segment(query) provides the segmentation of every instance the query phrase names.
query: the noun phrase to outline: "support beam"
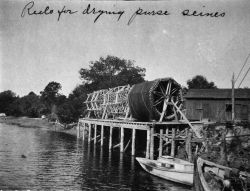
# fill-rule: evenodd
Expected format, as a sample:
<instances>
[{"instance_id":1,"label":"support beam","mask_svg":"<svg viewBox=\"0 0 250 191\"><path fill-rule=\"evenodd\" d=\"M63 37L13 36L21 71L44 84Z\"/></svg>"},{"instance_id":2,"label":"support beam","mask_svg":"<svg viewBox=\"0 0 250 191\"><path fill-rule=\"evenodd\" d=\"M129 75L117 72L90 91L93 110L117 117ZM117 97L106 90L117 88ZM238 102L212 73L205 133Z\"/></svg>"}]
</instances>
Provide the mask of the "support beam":
<instances>
[{"instance_id":1,"label":"support beam","mask_svg":"<svg viewBox=\"0 0 250 191\"><path fill-rule=\"evenodd\" d=\"M91 124L89 123L88 125L89 127L88 140L89 144L91 140Z\"/></svg>"},{"instance_id":2,"label":"support beam","mask_svg":"<svg viewBox=\"0 0 250 191\"><path fill-rule=\"evenodd\" d=\"M134 156L135 154L135 139L136 135L136 131L133 127L132 132L132 140L131 151L131 155Z\"/></svg>"},{"instance_id":3,"label":"support beam","mask_svg":"<svg viewBox=\"0 0 250 191\"><path fill-rule=\"evenodd\" d=\"M96 144L97 132L97 125L95 123L94 128L94 144Z\"/></svg>"},{"instance_id":4,"label":"support beam","mask_svg":"<svg viewBox=\"0 0 250 191\"><path fill-rule=\"evenodd\" d=\"M175 129L176 128L172 127L172 134L171 147L171 156L174 157L175 155Z\"/></svg>"},{"instance_id":5,"label":"support beam","mask_svg":"<svg viewBox=\"0 0 250 191\"><path fill-rule=\"evenodd\" d=\"M115 148L120 147L120 143L119 143L115 145L112 147Z\"/></svg>"},{"instance_id":6,"label":"support beam","mask_svg":"<svg viewBox=\"0 0 250 191\"><path fill-rule=\"evenodd\" d=\"M154 124L150 130L150 159L153 160L154 158Z\"/></svg>"},{"instance_id":7,"label":"support beam","mask_svg":"<svg viewBox=\"0 0 250 191\"><path fill-rule=\"evenodd\" d=\"M162 151L163 139L163 129L160 129L160 134L159 147L159 157L163 156L162 155Z\"/></svg>"},{"instance_id":8,"label":"support beam","mask_svg":"<svg viewBox=\"0 0 250 191\"><path fill-rule=\"evenodd\" d=\"M124 129L122 126L120 129L121 136L120 134L120 152L123 152L124 150Z\"/></svg>"},{"instance_id":9,"label":"support beam","mask_svg":"<svg viewBox=\"0 0 250 191\"><path fill-rule=\"evenodd\" d=\"M113 149L112 148L112 134L113 128L114 127L110 126L110 130L109 141L109 150Z\"/></svg>"},{"instance_id":10,"label":"support beam","mask_svg":"<svg viewBox=\"0 0 250 191\"><path fill-rule=\"evenodd\" d=\"M130 139L125 147L124 151L125 153L131 141L131 139Z\"/></svg>"},{"instance_id":11,"label":"support beam","mask_svg":"<svg viewBox=\"0 0 250 191\"><path fill-rule=\"evenodd\" d=\"M146 150L146 158L148 158L149 160L150 150L150 130L147 130L147 137Z\"/></svg>"},{"instance_id":12,"label":"support beam","mask_svg":"<svg viewBox=\"0 0 250 191\"><path fill-rule=\"evenodd\" d=\"M101 146L103 146L104 132L104 125L101 125Z\"/></svg>"},{"instance_id":13,"label":"support beam","mask_svg":"<svg viewBox=\"0 0 250 191\"><path fill-rule=\"evenodd\" d=\"M101 135L97 135L96 138L94 137L90 140L92 141L96 139L97 140L100 136Z\"/></svg>"}]
</instances>

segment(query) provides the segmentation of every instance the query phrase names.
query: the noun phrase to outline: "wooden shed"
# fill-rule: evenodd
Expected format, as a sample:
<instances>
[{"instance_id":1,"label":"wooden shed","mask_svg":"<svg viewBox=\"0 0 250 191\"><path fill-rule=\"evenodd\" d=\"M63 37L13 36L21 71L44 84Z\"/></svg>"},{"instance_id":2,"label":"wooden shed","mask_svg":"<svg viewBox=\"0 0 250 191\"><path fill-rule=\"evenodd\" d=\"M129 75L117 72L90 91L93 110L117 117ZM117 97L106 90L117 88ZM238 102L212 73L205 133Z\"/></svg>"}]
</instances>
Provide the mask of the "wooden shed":
<instances>
[{"instance_id":1,"label":"wooden shed","mask_svg":"<svg viewBox=\"0 0 250 191\"><path fill-rule=\"evenodd\" d=\"M186 115L189 120L206 120L220 122L230 121L232 118L232 89L190 89L184 97L186 110ZM235 89L235 120L242 121L250 121L250 89Z\"/></svg>"}]
</instances>

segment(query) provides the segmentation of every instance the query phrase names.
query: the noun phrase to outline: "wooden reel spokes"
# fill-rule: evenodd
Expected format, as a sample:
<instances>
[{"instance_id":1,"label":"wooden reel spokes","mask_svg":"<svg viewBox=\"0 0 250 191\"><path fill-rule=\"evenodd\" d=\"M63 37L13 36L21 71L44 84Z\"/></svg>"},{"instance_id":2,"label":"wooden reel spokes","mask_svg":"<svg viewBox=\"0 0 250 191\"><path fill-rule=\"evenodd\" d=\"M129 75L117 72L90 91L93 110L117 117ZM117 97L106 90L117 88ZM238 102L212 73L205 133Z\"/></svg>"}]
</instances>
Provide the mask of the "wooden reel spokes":
<instances>
[{"instance_id":1,"label":"wooden reel spokes","mask_svg":"<svg viewBox=\"0 0 250 191\"><path fill-rule=\"evenodd\" d=\"M165 121L178 120L178 116L176 110L176 109L172 102L179 106L182 103L181 90L180 86L177 85L170 80L166 81L161 81L156 88L152 91L153 97L153 106L157 111L159 115L159 122Z\"/></svg>"}]
</instances>

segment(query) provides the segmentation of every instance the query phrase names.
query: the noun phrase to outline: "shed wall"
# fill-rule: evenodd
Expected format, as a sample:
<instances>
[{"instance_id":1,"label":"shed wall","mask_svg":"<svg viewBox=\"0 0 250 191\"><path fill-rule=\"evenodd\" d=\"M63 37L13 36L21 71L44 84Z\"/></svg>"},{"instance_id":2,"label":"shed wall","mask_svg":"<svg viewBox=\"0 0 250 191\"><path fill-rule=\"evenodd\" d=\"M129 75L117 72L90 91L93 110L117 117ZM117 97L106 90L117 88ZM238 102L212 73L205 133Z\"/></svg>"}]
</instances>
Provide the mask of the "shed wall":
<instances>
[{"instance_id":1,"label":"shed wall","mask_svg":"<svg viewBox=\"0 0 250 191\"><path fill-rule=\"evenodd\" d=\"M185 100L186 112L187 118L191 120L198 120L207 119L211 121L223 122L224 121L230 121L232 113L231 112L231 100L229 99L218 100L214 99L213 100L199 99L187 99ZM235 100L235 119L237 120L246 121L250 121L250 100Z\"/></svg>"}]
</instances>

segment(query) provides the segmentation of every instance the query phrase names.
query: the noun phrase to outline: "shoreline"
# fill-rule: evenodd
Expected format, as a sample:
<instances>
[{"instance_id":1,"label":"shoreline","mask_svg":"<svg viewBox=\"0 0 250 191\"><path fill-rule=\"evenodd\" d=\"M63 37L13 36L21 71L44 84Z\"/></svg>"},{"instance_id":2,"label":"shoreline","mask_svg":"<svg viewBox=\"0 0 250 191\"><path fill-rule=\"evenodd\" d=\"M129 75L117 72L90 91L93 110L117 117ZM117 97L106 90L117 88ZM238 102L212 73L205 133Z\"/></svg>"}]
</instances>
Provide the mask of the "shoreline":
<instances>
[{"instance_id":1,"label":"shoreline","mask_svg":"<svg viewBox=\"0 0 250 191\"><path fill-rule=\"evenodd\" d=\"M9 116L5 118L0 118L0 123L2 123L10 125L15 125L20 127L31 128L41 128L50 131L60 132L71 135L76 136L76 131L75 127L74 127L70 129L65 129L61 126L59 124L55 124L50 122L49 123L47 119L36 118L22 117L15 117Z\"/></svg>"}]
</instances>

